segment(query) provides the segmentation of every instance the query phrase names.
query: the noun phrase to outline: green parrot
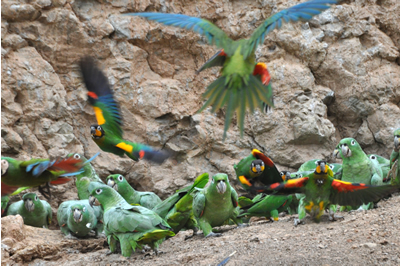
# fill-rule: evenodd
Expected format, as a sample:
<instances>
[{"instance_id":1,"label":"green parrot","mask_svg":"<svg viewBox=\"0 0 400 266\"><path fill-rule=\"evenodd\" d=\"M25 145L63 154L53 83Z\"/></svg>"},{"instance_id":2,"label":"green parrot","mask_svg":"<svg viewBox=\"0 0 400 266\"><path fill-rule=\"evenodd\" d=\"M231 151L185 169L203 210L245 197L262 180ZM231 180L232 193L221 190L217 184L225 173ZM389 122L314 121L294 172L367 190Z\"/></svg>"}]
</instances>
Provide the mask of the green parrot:
<instances>
[{"instance_id":1,"label":"green parrot","mask_svg":"<svg viewBox=\"0 0 400 266\"><path fill-rule=\"evenodd\" d=\"M161 203L157 204L152 210L158 214L159 214L161 218L165 219L172 229L173 229L174 233L178 233L182 228L191 229L193 230L193 235L195 235L198 229L197 224L192 209L193 197L192 193L197 189L203 189L208 182L209 178L208 173L204 173L196 178L193 184L177 191L176 193L169 197Z\"/></svg>"},{"instance_id":2,"label":"green parrot","mask_svg":"<svg viewBox=\"0 0 400 266\"><path fill-rule=\"evenodd\" d=\"M253 149L251 154L240 161L237 165L234 163L234 168L236 173L236 177L242 186L246 191L251 191L249 187L260 185L260 184L267 185L278 182L284 181L280 173L271 159L256 149Z\"/></svg>"},{"instance_id":3,"label":"green parrot","mask_svg":"<svg viewBox=\"0 0 400 266\"><path fill-rule=\"evenodd\" d=\"M149 209L153 209L156 205L162 202L160 198L156 194L152 192L143 192L135 190L127 181L122 175L117 174L113 174L108 176L106 180L108 186L112 187L115 191L116 190L130 205L139 204L144 207Z\"/></svg>"},{"instance_id":4,"label":"green parrot","mask_svg":"<svg viewBox=\"0 0 400 266\"><path fill-rule=\"evenodd\" d=\"M400 128L399 128L394 131L394 147L390 157L390 167L391 169L394 163L394 162L400 158L399 154L400 148Z\"/></svg>"},{"instance_id":5,"label":"green parrot","mask_svg":"<svg viewBox=\"0 0 400 266\"><path fill-rule=\"evenodd\" d=\"M25 225L30 225L30 226L47 228L51 224L52 218L52 210L50 204L46 201L39 199L36 193L27 193L23 195L22 200L21 200L10 205L7 212L7 215L16 215L18 214L22 216Z\"/></svg>"},{"instance_id":6,"label":"green parrot","mask_svg":"<svg viewBox=\"0 0 400 266\"><path fill-rule=\"evenodd\" d=\"M256 187L252 188L259 192L285 194L302 193L306 196L300 199L299 208L299 219L294 220L297 226L304 218L307 212L310 214L315 222L319 222L322 215L326 208L330 210L329 216L330 220L335 220L334 213L336 209L335 204L354 206L360 206L361 204L376 201L392 193L396 192L398 188L390 185L376 186L368 185L360 183L352 183L339 180L332 178L333 172L325 161L322 160L317 162L317 166L314 172L305 177L290 180L280 183L276 183L264 188Z\"/></svg>"},{"instance_id":7,"label":"green parrot","mask_svg":"<svg viewBox=\"0 0 400 266\"><path fill-rule=\"evenodd\" d=\"M63 184L71 180L69 177L80 174L85 163L80 159L68 158L52 160L46 159L33 159L26 161L22 161L6 157L1 157L1 196L10 195L22 187L27 187L27 188L39 186L39 190L46 198L50 198L51 194L49 188L49 184L54 185ZM40 185L46 184L47 191ZM94 159L95 156L90 159Z\"/></svg>"},{"instance_id":8,"label":"green parrot","mask_svg":"<svg viewBox=\"0 0 400 266\"><path fill-rule=\"evenodd\" d=\"M305 175L311 171L311 173L315 171L317 161L321 160L319 159L312 159L302 164L296 173L296 174L300 173L304 176ZM330 163L328 166L330 167L334 174L334 178L337 179L341 180L342 168L342 164L336 163Z\"/></svg>"},{"instance_id":9,"label":"green parrot","mask_svg":"<svg viewBox=\"0 0 400 266\"><path fill-rule=\"evenodd\" d=\"M221 234L212 232L212 228L214 227L223 225L227 220L231 219L238 225L242 224L241 220L237 218L238 212L238 197L236 192L233 187L230 186L227 174L218 173L212 177L211 184L207 187L197 193L193 200L193 212L199 226L205 237L216 236L220 236Z\"/></svg>"},{"instance_id":10,"label":"green parrot","mask_svg":"<svg viewBox=\"0 0 400 266\"><path fill-rule=\"evenodd\" d=\"M91 191L91 196L89 199L90 204L97 206L101 204L104 210L104 229L111 252L115 252L117 241L120 243L122 255L128 258L137 247L141 248L146 244L150 246L158 254L157 248L166 237L171 237L175 235L172 231L172 228L157 214L153 211L140 206L133 206L127 203L120 194L110 187L104 184L97 182L91 182L89 186L89 191Z\"/></svg>"},{"instance_id":11,"label":"green parrot","mask_svg":"<svg viewBox=\"0 0 400 266\"><path fill-rule=\"evenodd\" d=\"M76 185L78 192L78 198L81 200L88 199L90 194L88 190L89 183L93 181L98 181L96 182L104 183L103 182L97 174L94 168L93 167L84 156L77 153L72 153L67 155L68 158L73 157L73 158L82 160L85 163L82 169L84 171L77 175L76 176ZM98 153L94 156L96 156L101 153Z\"/></svg>"},{"instance_id":12,"label":"green parrot","mask_svg":"<svg viewBox=\"0 0 400 266\"><path fill-rule=\"evenodd\" d=\"M237 110L237 118L241 136L243 136L245 111L248 109L252 112L258 107L263 110L265 102L269 107L274 107L272 87L263 85L257 77L253 73L255 69L256 61L255 52L258 45L263 43L265 36L275 28L279 29L283 22L296 21L308 21L314 16L329 8L328 4L335 4L337 0L314 0L299 4L279 12L273 15L263 22L254 32L249 39L233 40L227 36L228 35L209 21L204 19L178 14L152 13L128 13L127 15L143 17L149 20L153 20L166 25L178 27L194 31L205 36L210 45L214 45L223 50L224 58L220 56L216 56L210 60L201 70L212 66L222 66L220 77L208 86L207 90L202 96L208 99L199 112L200 112L212 105L212 112L214 112L226 104L227 108L225 120L223 139L225 139L234 111Z\"/></svg>"},{"instance_id":13,"label":"green parrot","mask_svg":"<svg viewBox=\"0 0 400 266\"><path fill-rule=\"evenodd\" d=\"M88 91L88 101L93 107L98 125L91 125L91 132L92 138L101 150L115 154L122 157L126 154L130 158L137 162L140 159L144 159L161 164L169 157L169 153L162 151L158 151L149 146L143 144L127 141L123 139L122 122L118 103L114 99L113 93L106 77L96 65L92 57L83 57L80 62L80 67L85 85Z\"/></svg>"},{"instance_id":14,"label":"green parrot","mask_svg":"<svg viewBox=\"0 0 400 266\"><path fill-rule=\"evenodd\" d=\"M96 236L103 231L103 212L100 206L95 206L91 207L88 200L87 199L83 200L72 200L61 203L58 209L57 214L57 220L61 230L66 236L72 236L83 237L88 235L91 230L94 230Z\"/></svg>"},{"instance_id":15,"label":"green parrot","mask_svg":"<svg viewBox=\"0 0 400 266\"><path fill-rule=\"evenodd\" d=\"M272 217L274 221L279 221L279 213L287 211L292 202L293 195L267 195L263 194L262 196L252 200L252 204L242 207L241 208L241 212L242 211L238 217L245 217L243 216L252 217L254 216L259 217L265 217L268 221Z\"/></svg>"},{"instance_id":16,"label":"green parrot","mask_svg":"<svg viewBox=\"0 0 400 266\"><path fill-rule=\"evenodd\" d=\"M1 215L2 217L7 207L8 203L10 199L8 196L2 196L1 199Z\"/></svg>"},{"instance_id":17,"label":"green parrot","mask_svg":"<svg viewBox=\"0 0 400 266\"><path fill-rule=\"evenodd\" d=\"M390 160L385 158L385 157L375 154L369 154L368 156L372 161L371 157L374 156L378 162L379 166L379 167L382 171L382 173L383 181L386 182L390 180L386 180L388 173L390 170Z\"/></svg>"},{"instance_id":18,"label":"green parrot","mask_svg":"<svg viewBox=\"0 0 400 266\"><path fill-rule=\"evenodd\" d=\"M351 138L344 138L339 143L341 151L340 152L343 159L342 166L342 180L344 181L362 183L376 185L382 185L383 181L382 172L378 170L380 170L379 164L373 163L370 158L366 155L360 146L355 139Z\"/></svg>"}]
</instances>

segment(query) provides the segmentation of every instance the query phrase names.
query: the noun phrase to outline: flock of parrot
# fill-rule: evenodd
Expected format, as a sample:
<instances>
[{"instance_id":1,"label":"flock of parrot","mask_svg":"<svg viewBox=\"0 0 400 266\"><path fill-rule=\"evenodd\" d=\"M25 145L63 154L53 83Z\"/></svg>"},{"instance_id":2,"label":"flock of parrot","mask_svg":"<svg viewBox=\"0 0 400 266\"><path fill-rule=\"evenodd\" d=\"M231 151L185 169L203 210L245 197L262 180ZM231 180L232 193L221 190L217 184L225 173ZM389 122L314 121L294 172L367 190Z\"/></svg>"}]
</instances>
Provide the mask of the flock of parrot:
<instances>
[{"instance_id":1,"label":"flock of parrot","mask_svg":"<svg viewBox=\"0 0 400 266\"><path fill-rule=\"evenodd\" d=\"M9 197L33 187L39 187L39 191L46 199L51 200L51 186L68 182L74 175L78 199L62 202L57 210L57 221L61 231L67 238L96 237L106 237L111 252L119 252L127 258L137 249L142 249L149 245L157 254L159 245L182 230L193 229L193 236L201 229L205 237L222 235L213 228L226 224L246 225L251 217L265 217L269 220L278 221L280 212L298 213L295 225L303 223L307 212L317 223L325 211L329 212L329 220L341 218L334 215L339 207L344 210L373 208L379 200L399 190L400 186L399 152L400 146L400 128L394 132L394 149L389 159L373 154L367 156L354 138L343 138L333 151L333 157L342 159L342 164L330 163L321 159L310 160L302 165L297 172L279 171L273 161L266 155L255 149L245 158L233 166L239 183L248 194L240 197L231 185L227 174L219 173L210 178L207 172L197 177L192 184L179 190L165 200L161 200L155 193L137 191L128 182L123 175L115 174L108 176L105 183L97 174L91 163L99 153L88 159L77 153L68 154L65 158L52 159L34 159L23 161L1 156L1 185L2 215L21 215L27 225L48 228L52 219L52 209L47 201L39 199L37 194L32 192L23 195L22 200L9 205ZM145 13L131 13L126 15L139 16L168 25L193 30L205 36L210 44L214 44L220 49L198 72L213 66L222 66L220 77L209 86L203 96L208 99L199 112L210 106L213 112L226 105L226 113L223 138L225 139L234 111L237 110L238 124L242 136L246 110L254 111L258 107L265 112L274 106L271 79L265 64L256 62L255 53L257 46L262 43L266 34L281 26L283 22L307 20L329 8L337 0L312 0L294 6L274 14L259 26L249 39L233 41L221 30L207 20L179 14ZM92 106L98 123L90 126L90 132L93 140L102 151L128 157L136 161L142 159L161 164L171 156L170 152L155 149L146 145L125 140L123 136L120 108L106 77L91 57L83 57L79 63L84 83L88 91L88 101Z\"/></svg>"}]
</instances>

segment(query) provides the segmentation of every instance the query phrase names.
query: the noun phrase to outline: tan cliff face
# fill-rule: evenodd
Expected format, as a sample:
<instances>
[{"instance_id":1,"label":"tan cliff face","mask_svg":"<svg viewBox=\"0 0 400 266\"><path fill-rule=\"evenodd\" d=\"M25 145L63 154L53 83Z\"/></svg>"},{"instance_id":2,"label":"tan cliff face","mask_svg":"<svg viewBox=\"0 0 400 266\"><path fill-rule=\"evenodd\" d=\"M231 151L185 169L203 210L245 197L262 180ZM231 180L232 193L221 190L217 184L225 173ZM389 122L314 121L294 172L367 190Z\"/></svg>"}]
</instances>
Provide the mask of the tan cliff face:
<instances>
[{"instance_id":1,"label":"tan cliff face","mask_svg":"<svg viewBox=\"0 0 400 266\"><path fill-rule=\"evenodd\" d=\"M149 11L179 13L206 18L220 27L234 39L249 37L252 31L271 14L298 3L299 1L95 1L44 0L23 1L2 0L2 50L1 143L2 155L20 159L61 156L71 152L84 153L88 158L100 150L91 139L89 126L96 122L92 108L86 100L86 92L76 63L82 55L91 55L97 58L115 92L116 99L120 103L124 124L124 137L128 140L145 143L160 148L165 147L175 151L177 155L162 165L154 165L144 161L137 162L102 152L93 164L103 180L111 173L122 173L138 190L152 190L163 198L190 182L201 173L225 172L234 181L233 164L249 154L252 148L258 148L272 158L281 170L297 168L304 161L315 158L329 158L334 148L342 137L355 137L367 153L376 153L388 157L392 148L392 134L394 129L400 127L400 27L400 3L396 0L344 1L307 23L285 24L282 29L273 31L257 51L257 60L267 64L274 90L276 108L269 114L255 113L246 115L245 135L241 140L235 121L230 127L226 141L222 142L224 108L215 114L207 110L200 114L196 113L203 103L202 94L207 86L220 74L217 67L196 75L195 70L217 51L216 47L209 46L202 36L185 30L164 26L135 17L121 16L121 13ZM63 200L76 198L72 185L67 183L59 192L68 193L54 203L54 207Z\"/></svg>"}]
</instances>

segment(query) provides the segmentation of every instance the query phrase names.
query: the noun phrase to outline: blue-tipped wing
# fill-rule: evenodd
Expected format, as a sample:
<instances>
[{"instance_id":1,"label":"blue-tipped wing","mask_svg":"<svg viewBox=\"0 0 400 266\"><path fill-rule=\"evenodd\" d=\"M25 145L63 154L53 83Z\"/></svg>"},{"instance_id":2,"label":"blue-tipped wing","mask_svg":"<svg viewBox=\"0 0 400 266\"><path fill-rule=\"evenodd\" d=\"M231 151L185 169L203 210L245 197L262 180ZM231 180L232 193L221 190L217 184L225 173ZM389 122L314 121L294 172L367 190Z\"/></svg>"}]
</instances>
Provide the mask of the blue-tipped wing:
<instances>
[{"instance_id":1,"label":"blue-tipped wing","mask_svg":"<svg viewBox=\"0 0 400 266\"><path fill-rule=\"evenodd\" d=\"M210 44L215 45L219 48L223 48L226 49L231 44L232 40L227 36L225 32L207 20L195 17L179 14L155 13L128 13L124 15L126 15L143 17L149 20L153 20L168 26L172 26L194 31L200 34L205 36Z\"/></svg>"},{"instance_id":2,"label":"blue-tipped wing","mask_svg":"<svg viewBox=\"0 0 400 266\"><path fill-rule=\"evenodd\" d=\"M330 8L329 4L336 4L338 0L312 0L294 6L281 11L275 14L270 17L262 24L256 29L249 40L250 42L250 49L245 52L249 53L256 48L257 45L263 43L265 36L273 30L281 27L283 22L308 21L314 16L319 14L325 10ZM249 54L245 54L244 56L246 59Z\"/></svg>"}]
</instances>

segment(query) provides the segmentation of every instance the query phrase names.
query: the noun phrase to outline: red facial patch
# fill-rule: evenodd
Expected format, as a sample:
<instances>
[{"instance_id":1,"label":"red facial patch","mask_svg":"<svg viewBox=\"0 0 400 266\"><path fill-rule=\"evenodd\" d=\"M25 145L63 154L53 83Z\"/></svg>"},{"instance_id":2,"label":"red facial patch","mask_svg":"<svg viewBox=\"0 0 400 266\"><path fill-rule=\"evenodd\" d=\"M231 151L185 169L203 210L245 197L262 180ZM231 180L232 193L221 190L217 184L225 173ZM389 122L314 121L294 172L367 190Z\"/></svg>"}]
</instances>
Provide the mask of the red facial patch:
<instances>
[{"instance_id":1,"label":"red facial patch","mask_svg":"<svg viewBox=\"0 0 400 266\"><path fill-rule=\"evenodd\" d=\"M222 49L218 56L227 56L227 55L224 51L223 49Z\"/></svg>"},{"instance_id":2,"label":"red facial patch","mask_svg":"<svg viewBox=\"0 0 400 266\"><path fill-rule=\"evenodd\" d=\"M98 97L96 93L92 92L88 92L87 95L92 98L97 99L98 99Z\"/></svg>"},{"instance_id":3,"label":"red facial patch","mask_svg":"<svg viewBox=\"0 0 400 266\"><path fill-rule=\"evenodd\" d=\"M261 80L263 84L264 85L268 85L271 79L271 77L267 69L265 64L263 63L257 63L257 64L254 69L253 74L254 76L259 75L261 76Z\"/></svg>"},{"instance_id":4,"label":"red facial patch","mask_svg":"<svg viewBox=\"0 0 400 266\"><path fill-rule=\"evenodd\" d=\"M142 159L144 157L145 153L145 151L141 150L139 153L139 158Z\"/></svg>"}]
</instances>

